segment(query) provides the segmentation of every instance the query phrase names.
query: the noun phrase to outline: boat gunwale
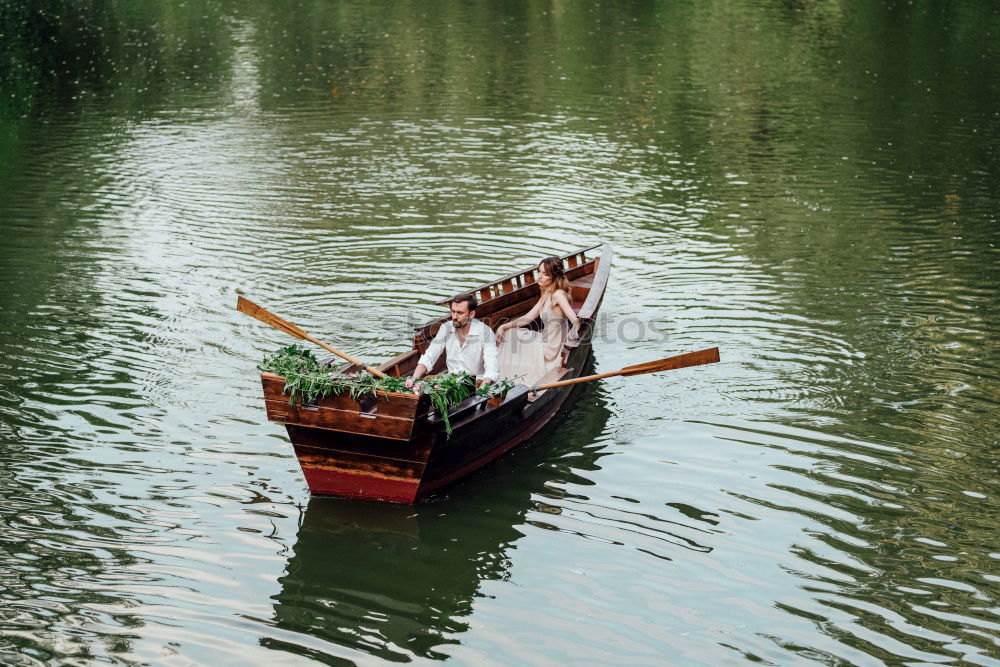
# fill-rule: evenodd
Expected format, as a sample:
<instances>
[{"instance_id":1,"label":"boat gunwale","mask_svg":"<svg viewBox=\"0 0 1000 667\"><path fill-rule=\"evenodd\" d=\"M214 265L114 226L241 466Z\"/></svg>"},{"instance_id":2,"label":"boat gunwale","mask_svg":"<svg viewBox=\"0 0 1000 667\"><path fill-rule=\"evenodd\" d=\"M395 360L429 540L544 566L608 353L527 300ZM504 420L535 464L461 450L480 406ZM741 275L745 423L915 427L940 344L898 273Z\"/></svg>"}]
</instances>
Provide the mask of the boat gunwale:
<instances>
[{"instance_id":1,"label":"boat gunwale","mask_svg":"<svg viewBox=\"0 0 1000 667\"><path fill-rule=\"evenodd\" d=\"M514 272L478 286L459 293L448 298L437 302L435 305L444 305L449 303L458 297L468 294L476 294L483 290L494 287L503 282L513 280L520 276L533 272L537 269L537 265ZM570 257L579 256L584 256L584 261L572 268L595 261L594 258L590 259L585 259L585 253L598 248L607 248L607 243L600 243L559 256L561 259L568 261ZM535 281L521 285L514 290L521 289L537 283ZM511 292L503 292L502 294L489 300L502 296Z\"/></svg>"},{"instance_id":2,"label":"boat gunwale","mask_svg":"<svg viewBox=\"0 0 1000 667\"><path fill-rule=\"evenodd\" d=\"M593 275L593 280L587 296L577 315L581 319L586 320L591 323L602 302L610 275L613 252L610 245L604 243L601 255L591 260L596 263L594 272L588 275Z\"/></svg>"}]
</instances>

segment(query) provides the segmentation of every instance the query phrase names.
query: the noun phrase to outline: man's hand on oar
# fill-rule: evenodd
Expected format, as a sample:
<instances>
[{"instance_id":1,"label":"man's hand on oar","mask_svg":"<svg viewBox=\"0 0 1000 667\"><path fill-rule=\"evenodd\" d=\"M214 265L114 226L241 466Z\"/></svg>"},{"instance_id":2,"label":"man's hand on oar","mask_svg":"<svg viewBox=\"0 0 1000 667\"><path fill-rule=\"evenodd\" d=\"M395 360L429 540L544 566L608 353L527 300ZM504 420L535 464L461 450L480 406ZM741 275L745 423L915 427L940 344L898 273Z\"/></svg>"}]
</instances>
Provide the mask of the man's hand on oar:
<instances>
[{"instance_id":1,"label":"man's hand on oar","mask_svg":"<svg viewBox=\"0 0 1000 667\"><path fill-rule=\"evenodd\" d=\"M556 387L586 382L607 377L636 375L676 369L718 362L720 361L719 348L714 347L699 351L687 353L631 366L612 372L559 381L531 388L532 393Z\"/></svg>"},{"instance_id":2,"label":"man's hand on oar","mask_svg":"<svg viewBox=\"0 0 1000 667\"><path fill-rule=\"evenodd\" d=\"M243 297L238 295L237 310L291 335L295 337L307 340L346 360L363 368L377 377L384 378L385 374L372 367L365 365L360 361L313 337L295 325L281 318Z\"/></svg>"}]
</instances>

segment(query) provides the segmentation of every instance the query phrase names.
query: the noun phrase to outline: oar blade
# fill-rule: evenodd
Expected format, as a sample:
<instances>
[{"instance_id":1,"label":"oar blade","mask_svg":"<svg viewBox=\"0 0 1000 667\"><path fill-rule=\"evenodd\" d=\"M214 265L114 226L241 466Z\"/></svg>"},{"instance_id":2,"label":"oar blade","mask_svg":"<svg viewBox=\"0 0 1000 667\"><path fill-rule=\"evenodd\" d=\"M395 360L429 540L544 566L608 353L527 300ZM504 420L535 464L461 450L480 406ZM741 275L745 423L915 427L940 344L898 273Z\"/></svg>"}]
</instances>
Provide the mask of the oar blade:
<instances>
[{"instance_id":1,"label":"oar blade","mask_svg":"<svg viewBox=\"0 0 1000 667\"><path fill-rule=\"evenodd\" d=\"M626 376L670 370L706 364L720 362L719 347L714 347L698 351L687 353L624 368L620 372L621 376Z\"/></svg>"},{"instance_id":2,"label":"oar blade","mask_svg":"<svg viewBox=\"0 0 1000 667\"><path fill-rule=\"evenodd\" d=\"M251 316L258 320L298 338L306 339L307 335L303 330L291 323L284 320L242 296L238 296L237 306L237 310Z\"/></svg>"}]
</instances>

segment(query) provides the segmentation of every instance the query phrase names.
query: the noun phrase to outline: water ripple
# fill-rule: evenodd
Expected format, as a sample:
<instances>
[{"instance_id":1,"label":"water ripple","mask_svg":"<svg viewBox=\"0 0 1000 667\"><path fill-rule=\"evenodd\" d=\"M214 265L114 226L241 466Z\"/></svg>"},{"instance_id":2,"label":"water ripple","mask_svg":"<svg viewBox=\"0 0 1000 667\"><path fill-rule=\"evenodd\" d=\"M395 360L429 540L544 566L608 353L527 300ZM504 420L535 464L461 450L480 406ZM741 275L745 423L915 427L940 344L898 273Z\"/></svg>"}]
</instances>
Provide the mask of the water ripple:
<instances>
[{"instance_id":1,"label":"water ripple","mask_svg":"<svg viewBox=\"0 0 1000 667\"><path fill-rule=\"evenodd\" d=\"M877 39L863 37L881 9L837 11L824 6L683 8L551 7L544 14L455 5L425 16L408 5L380 7L379 22L358 6L261 17L223 1L187 28L170 16L123 50L163 85L138 78L122 98L96 60L80 106L44 106L0 140L4 243L0 245L0 633L0 662L13 663L444 660L483 662L771 663L991 663L1000 652L997 449L997 253L994 85L983 21L961 20L963 38L940 49L925 25L953 25L933 7L897 12ZM287 339L232 309L242 293L340 347L377 362L406 349L412 327L444 313L436 301L544 256L604 241L615 245L614 272L597 326L595 372L713 345L723 348L720 365L589 384L555 425L529 444L420 508L389 508L310 499L282 429L263 420L253 365ZM901 44L896 29L949 58L896 60L876 45ZM976 93L965 93L948 62L973 67ZM80 17L80 43L96 26ZM927 67L941 75L913 81Z\"/></svg>"}]
</instances>

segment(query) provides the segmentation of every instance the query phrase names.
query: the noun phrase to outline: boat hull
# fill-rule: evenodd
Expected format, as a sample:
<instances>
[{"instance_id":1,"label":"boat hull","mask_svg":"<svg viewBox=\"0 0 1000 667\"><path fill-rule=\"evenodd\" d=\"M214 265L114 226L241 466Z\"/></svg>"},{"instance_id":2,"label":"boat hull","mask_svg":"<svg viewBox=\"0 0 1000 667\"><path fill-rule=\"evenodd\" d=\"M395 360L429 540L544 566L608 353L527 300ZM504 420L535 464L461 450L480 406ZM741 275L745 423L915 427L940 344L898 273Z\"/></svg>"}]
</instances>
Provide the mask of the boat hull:
<instances>
[{"instance_id":1,"label":"boat hull","mask_svg":"<svg viewBox=\"0 0 1000 667\"><path fill-rule=\"evenodd\" d=\"M283 422L312 494L407 504L417 503L462 477L482 467L530 438L550 421L574 393L576 385L561 386L532 395L524 384L513 387L497 406L474 396L450 411L451 434L428 408L427 397L393 395L375 405L370 401L359 402L342 396L328 397L311 406L291 405L283 392L283 378L264 373L262 380L269 420ZM574 306L583 324L580 339L567 344L562 365L538 384L579 377L590 359L594 320L601 304L610 269L612 251L606 246L599 258L586 262L583 250L570 255L568 275L573 276ZM539 294L529 269L475 290L483 298L476 316L494 327L527 311ZM398 376L408 375L445 317L417 329L413 349L384 364L379 370Z\"/></svg>"},{"instance_id":2,"label":"boat hull","mask_svg":"<svg viewBox=\"0 0 1000 667\"><path fill-rule=\"evenodd\" d=\"M373 437L360 438L330 430L294 425L285 425L312 494L408 504L419 502L451 483L484 466L528 439L549 423L572 395L575 385L545 391L534 401L528 402L528 388L522 385L511 390L503 404L494 406L484 403L453 424L453 432L449 438L443 429L425 433L408 443ZM581 370L588 360L590 345L578 348L571 361ZM567 377L579 375L574 369Z\"/></svg>"}]
</instances>

